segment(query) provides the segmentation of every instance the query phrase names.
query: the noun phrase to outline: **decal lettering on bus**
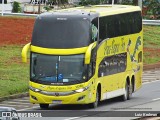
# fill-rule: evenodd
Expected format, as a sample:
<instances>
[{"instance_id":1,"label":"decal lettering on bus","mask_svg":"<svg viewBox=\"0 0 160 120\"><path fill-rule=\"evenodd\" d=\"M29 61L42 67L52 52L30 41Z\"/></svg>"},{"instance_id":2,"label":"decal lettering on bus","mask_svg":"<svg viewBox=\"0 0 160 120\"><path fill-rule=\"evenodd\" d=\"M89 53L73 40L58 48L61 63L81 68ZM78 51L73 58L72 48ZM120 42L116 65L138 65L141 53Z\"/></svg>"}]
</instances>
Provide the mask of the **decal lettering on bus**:
<instances>
[{"instance_id":1,"label":"decal lettering on bus","mask_svg":"<svg viewBox=\"0 0 160 120\"><path fill-rule=\"evenodd\" d=\"M132 43L130 39L129 39L127 47L127 52L130 56L130 59L133 65L132 69L133 69L134 72L138 72L140 69L140 65L138 64L138 60L136 60L136 54L138 52L139 48L140 45L141 47L141 36L139 36L136 41L135 47L133 53L134 54L131 54L130 49L130 47ZM140 50L139 54L141 52ZM138 57L138 53L137 55ZM140 58L138 58L138 59L139 59Z\"/></svg>"},{"instance_id":2,"label":"decal lettering on bus","mask_svg":"<svg viewBox=\"0 0 160 120\"><path fill-rule=\"evenodd\" d=\"M110 44L109 46L107 40L106 43L104 44L106 44L104 48L104 55L107 55L114 54L125 51L125 43L123 37L121 40L121 44L115 43L115 41L113 38L111 46Z\"/></svg>"}]
</instances>

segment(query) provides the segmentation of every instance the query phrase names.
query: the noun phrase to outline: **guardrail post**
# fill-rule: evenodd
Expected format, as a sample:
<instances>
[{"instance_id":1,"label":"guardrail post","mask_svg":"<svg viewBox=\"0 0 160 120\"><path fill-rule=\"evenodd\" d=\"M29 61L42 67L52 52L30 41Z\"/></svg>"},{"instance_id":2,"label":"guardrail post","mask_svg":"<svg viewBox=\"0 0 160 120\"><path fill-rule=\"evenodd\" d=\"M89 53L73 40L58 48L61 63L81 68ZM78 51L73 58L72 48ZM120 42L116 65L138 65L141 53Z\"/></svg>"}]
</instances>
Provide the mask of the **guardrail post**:
<instances>
[{"instance_id":1,"label":"guardrail post","mask_svg":"<svg viewBox=\"0 0 160 120\"><path fill-rule=\"evenodd\" d=\"M2 15L3 17L4 9L4 0L2 0Z\"/></svg>"},{"instance_id":2,"label":"guardrail post","mask_svg":"<svg viewBox=\"0 0 160 120\"><path fill-rule=\"evenodd\" d=\"M142 0L138 0L138 5L141 9L142 11Z\"/></svg>"}]
</instances>

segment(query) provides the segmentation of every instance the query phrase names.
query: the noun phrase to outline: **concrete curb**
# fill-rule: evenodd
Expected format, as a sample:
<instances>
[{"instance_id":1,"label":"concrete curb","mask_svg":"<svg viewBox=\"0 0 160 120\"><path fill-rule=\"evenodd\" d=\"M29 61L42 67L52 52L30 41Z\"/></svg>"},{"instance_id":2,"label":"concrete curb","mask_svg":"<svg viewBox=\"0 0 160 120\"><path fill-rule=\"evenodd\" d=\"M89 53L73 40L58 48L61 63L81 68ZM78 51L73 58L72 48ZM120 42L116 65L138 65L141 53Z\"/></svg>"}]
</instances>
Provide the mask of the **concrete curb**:
<instances>
[{"instance_id":1,"label":"concrete curb","mask_svg":"<svg viewBox=\"0 0 160 120\"><path fill-rule=\"evenodd\" d=\"M0 97L0 102L11 99L21 98L24 97L28 97L29 95L29 93L27 92L25 93L15 94L4 97Z\"/></svg>"},{"instance_id":2,"label":"concrete curb","mask_svg":"<svg viewBox=\"0 0 160 120\"><path fill-rule=\"evenodd\" d=\"M160 68L160 62L159 62L155 64L144 65L143 68L143 70L146 71L148 70Z\"/></svg>"}]
</instances>

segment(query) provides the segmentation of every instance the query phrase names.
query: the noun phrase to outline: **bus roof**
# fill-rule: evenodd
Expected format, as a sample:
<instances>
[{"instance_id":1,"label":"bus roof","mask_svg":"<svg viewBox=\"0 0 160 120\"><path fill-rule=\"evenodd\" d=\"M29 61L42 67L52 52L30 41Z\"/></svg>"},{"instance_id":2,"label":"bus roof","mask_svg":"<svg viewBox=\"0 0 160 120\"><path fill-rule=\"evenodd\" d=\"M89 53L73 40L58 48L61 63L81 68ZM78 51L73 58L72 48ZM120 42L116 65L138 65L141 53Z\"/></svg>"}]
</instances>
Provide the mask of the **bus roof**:
<instances>
[{"instance_id":1,"label":"bus roof","mask_svg":"<svg viewBox=\"0 0 160 120\"><path fill-rule=\"evenodd\" d=\"M110 5L91 5L87 6L79 7L64 9L60 10L57 10L62 12L67 11L69 11L67 12L72 11L80 10L92 13L98 13L100 17L104 16L108 16L111 15L124 13L137 11L141 11L140 7L138 6L121 5L112 5L114 6Z\"/></svg>"},{"instance_id":2,"label":"bus roof","mask_svg":"<svg viewBox=\"0 0 160 120\"><path fill-rule=\"evenodd\" d=\"M56 18L60 17L71 18L85 18L83 17L90 19L90 20L94 19L94 18L99 16L98 13L94 12L89 12L85 10L75 9L61 9L63 10L58 10L50 12L46 12L39 15L39 17L42 17L48 19Z\"/></svg>"}]
</instances>

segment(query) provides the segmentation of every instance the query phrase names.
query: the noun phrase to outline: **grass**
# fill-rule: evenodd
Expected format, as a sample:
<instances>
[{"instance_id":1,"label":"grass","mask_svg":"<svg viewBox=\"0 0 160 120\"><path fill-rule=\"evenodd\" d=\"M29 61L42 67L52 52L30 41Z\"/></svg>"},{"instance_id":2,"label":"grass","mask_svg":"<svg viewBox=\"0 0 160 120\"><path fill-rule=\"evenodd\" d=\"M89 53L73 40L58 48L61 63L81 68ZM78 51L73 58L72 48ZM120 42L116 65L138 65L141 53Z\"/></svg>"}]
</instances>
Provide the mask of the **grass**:
<instances>
[{"instance_id":1,"label":"grass","mask_svg":"<svg viewBox=\"0 0 160 120\"><path fill-rule=\"evenodd\" d=\"M160 62L160 26L144 26L144 49L145 47L144 52L144 64L151 64L155 63Z\"/></svg>"},{"instance_id":2,"label":"grass","mask_svg":"<svg viewBox=\"0 0 160 120\"><path fill-rule=\"evenodd\" d=\"M7 96L13 94L21 93L24 92L28 91L29 72L29 64L22 63L21 60L21 51L23 46L13 45L8 45L0 47L0 56L1 54L0 61L0 97ZM144 48L153 49L155 50L160 49L160 27L156 26L144 26ZM155 63L159 61L160 61L160 52L151 53L153 52L151 51L144 51L144 63L147 64Z\"/></svg>"},{"instance_id":3,"label":"grass","mask_svg":"<svg viewBox=\"0 0 160 120\"><path fill-rule=\"evenodd\" d=\"M144 26L143 30L144 28L144 48L160 48L160 26Z\"/></svg>"},{"instance_id":4,"label":"grass","mask_svg":"<svg viewBox=\"0 0 160 120\"><path fill-rule=\"evenodd\" d=\"M22 46L2 46L4 47L0 47L0 56L1 54L0 61L0 93L0 97L9 95L17 93L20 93L28 91L29 72L29 66L30 65L21 63L21 54Z\"/></svg>"}]
</instances>

